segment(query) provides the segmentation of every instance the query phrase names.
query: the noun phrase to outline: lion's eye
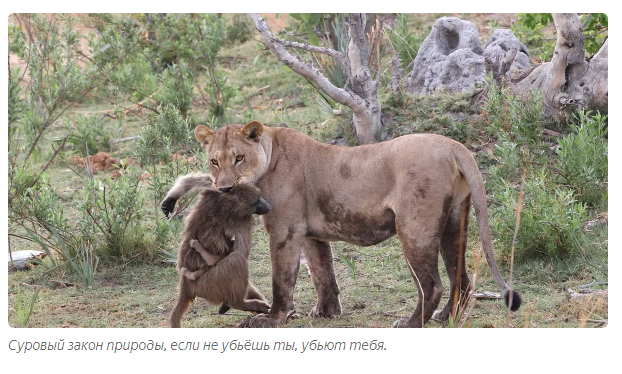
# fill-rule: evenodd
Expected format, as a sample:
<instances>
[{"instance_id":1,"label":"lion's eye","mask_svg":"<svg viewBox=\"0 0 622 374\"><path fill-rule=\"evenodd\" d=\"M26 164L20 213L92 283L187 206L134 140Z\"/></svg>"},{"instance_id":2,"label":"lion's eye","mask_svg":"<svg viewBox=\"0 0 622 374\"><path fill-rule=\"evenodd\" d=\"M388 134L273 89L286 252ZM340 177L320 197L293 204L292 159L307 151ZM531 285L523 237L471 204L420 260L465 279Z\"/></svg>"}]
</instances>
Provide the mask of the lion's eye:
<instances>
[{"instance_id":1,"label":"lion's eye","mask_svg":"<svg viewBox=\"0 0 622 374\"><path fill-rule=\"evenodd\" d=\"M210 161L213 166L217 166L219 165L217 160L215 159L211 159L211 161Z\"/></svg>"},{"instance_id":2,"label":"lion's eye","mask_svg":"<svg viewBox=\"0 0 622 374\"><path fill-rule=\"evenodd\" d=\"M237 155L236 158L236 164L244 160L244 155Z\"/></svg>"}]
</instances>

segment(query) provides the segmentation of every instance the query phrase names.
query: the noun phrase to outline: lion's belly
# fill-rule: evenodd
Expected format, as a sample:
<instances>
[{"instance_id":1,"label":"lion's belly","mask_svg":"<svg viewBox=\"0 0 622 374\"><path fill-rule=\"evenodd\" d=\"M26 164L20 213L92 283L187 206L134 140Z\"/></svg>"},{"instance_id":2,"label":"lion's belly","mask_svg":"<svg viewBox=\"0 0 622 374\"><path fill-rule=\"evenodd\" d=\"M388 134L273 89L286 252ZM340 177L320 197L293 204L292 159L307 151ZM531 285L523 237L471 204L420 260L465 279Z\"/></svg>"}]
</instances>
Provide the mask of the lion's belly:
<instances>
[{"instance_id":1,"label":"lion's belly","mask_svg":"<svg viewBox=\"0 0 622 374\"><path fill-rule=\"evenodd\" d=\"M320 206L317 212L310 214L307 221L307 236L316 239L324 241L344 241L361 246L370 246L381 242L396 234L395 219L395 214L389 209L385 209L380 211L363 213L348 210L343 208L343 206L337 204Z\"/></svg>"}]
</instances>

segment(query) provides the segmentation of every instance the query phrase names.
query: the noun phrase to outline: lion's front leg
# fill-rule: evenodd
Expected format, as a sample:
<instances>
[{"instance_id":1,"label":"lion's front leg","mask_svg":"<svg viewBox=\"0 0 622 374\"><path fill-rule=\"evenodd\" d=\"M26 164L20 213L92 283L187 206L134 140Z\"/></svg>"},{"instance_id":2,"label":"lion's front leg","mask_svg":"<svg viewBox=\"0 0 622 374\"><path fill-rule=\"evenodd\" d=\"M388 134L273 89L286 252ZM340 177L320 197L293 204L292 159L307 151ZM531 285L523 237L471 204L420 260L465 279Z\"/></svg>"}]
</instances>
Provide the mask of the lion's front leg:
<instances>
[{"instance_id":1,"label":"lion's front leg","mask_svg":"<svg viewBox=\"0 0 622 374\"><path fill-rule=\"evenodd\" d=\"M272 266L273 294L273 302L271 306L269 314L254 316L239 327L276 327L284 325L287 322L289 313L294 307L293 295L299 269L301 248L303 245L302 234L297 235L294 228L289 229L285 226L285 233L276 233L270 235L270 251Z\"/></svg>"},{"instance_id":2,"label":"lion's front leg","mask_svg":"<svg viewBox=\"0 0 622 374\"><path fill-rule=\"evenodd\" d=\"M318 317L334 317L341 314L341 304L338 296L339 291L334 272L332 253L330 243L309 239L305 239L303 248L303 252L307 260L309 269L314 286L317 293L317 301L315 306L310 313L311 316Z\"/></svg>"}]
</instances>

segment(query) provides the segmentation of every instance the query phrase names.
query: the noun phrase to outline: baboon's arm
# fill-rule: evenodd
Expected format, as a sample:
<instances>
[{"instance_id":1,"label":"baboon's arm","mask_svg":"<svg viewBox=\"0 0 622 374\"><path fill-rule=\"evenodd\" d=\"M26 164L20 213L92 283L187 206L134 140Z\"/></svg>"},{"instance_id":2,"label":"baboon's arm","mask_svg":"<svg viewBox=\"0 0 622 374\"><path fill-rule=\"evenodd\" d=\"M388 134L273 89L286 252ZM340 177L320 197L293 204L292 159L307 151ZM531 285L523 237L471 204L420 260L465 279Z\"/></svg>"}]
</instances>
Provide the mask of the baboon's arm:
<instances>
[{"instance_id":1,"label":"baboon's arm","mask_svg":"<svg viewBox=\"0 0 622 374\"><path fill-rule=\"evenodd\" d=\"M250 233L237 232L234 236L232 252L231 253L235 252L239 252L248 259L251 248L251 238L248 236Z\"/></svg>"},{"instance_id":2,"label":"baboon's arm","mask_svg":"<svg viewBox=\"0 0 622 374\"><path fill-rule=\"evenodd\" d=\"M209 270L203 267L193 272L190 271L184 267L182 267L180 271L183 276L191 280L195 280L204 274Z\"/></svg>"},{"instance_id":3,"label":"baboon's arm","mask_svg":"<svg viewBox=\"0 0 622 374\"><path fill-rule=\"evenodd\" d=\"M178 178L175 184L169 191L166 198L161 205L162 210L167 217L174 210L177 200L194 188L208 188L212 186L212 182L208 174L202 173L193 173Z\"/></svg>"},{"instance_id":4,"label":"baboon's arm","mask_svg":"<svg viewBox=\"0 0 622 374\"><path fill-rule=\"evenodd\" d=\"M195 249L201 256L208 266L213 266L218 262L220 261L221 257L222 256L215 255L210 253L206 251L202 245L197 240L193 239L190 242L190 244L191 248Z\"/></svg>"}]
</instances>

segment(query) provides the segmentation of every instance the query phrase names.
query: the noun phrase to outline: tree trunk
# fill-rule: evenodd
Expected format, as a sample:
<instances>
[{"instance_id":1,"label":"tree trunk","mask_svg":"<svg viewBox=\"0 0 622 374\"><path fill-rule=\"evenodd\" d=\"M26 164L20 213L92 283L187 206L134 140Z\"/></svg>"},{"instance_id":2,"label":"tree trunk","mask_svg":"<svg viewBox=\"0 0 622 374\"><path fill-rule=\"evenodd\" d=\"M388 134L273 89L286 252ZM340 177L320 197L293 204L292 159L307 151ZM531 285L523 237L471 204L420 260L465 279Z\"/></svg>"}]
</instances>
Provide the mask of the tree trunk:
<instances>
[{"instance_id":1,"label":"tree trunk","mask_svg":"<svg viewBox=\"0 0 622 374\"><path fill-rule=\"evenodd\" d=\"M313 83L335 101L350 108L353 113L353 120L358 140L363 144L372 143L378 140L381 126L380 115L381 115L378 83L372 79L368 64L369 56L365 31L366 19L365 14L349 14L348 33L349 41L346 54L329 48L318 47L306 44L280 40L272 35L264 20L257 13L249 13L249 17L260 34L263 42L284 64ZM286 51L285 47L297 48L316 53L326 54L334 58L339 62L348 78L348 82L343 89L335 86L313 65L293 56Z\"/></svg>"},{"instance_id":2,"label":"tree trunk","mask_svg":"<svg viewBox=\"0 0 622 374\"><path fill-rule=\"evenodd\" d=\"M364 107L353 109L353 117L355 130L360 141L365 144L374 142L377 140L381 125L380 118L381 112L378 85L372 78L368 64L369 60L369 53L367 45L366 28L367 23L365 14L356 13L348 15L348 46L346 54L349 63L350 71L347 72L353 92L365 101Z\"/></svg>"},{"instance_id":3,"label":"tree trunk","mask_svg":"<svg viewBox=\"0 0 622 374\"><path fill-rule=\"evenodd\" d=\"M539 89L542 93L546 109L549 114L555 114L569 108L602 110L606 112L608 107L608 42L606 41L599 52L590 60L586 59L584 45L585 41L584 30L576 14L554 14L553 18L557 31L557 41L551 62L545 63L537 67L528 75L518 81L514 79L515 87L519 90L526 90Z\"/></svg>"}]
</instances>

